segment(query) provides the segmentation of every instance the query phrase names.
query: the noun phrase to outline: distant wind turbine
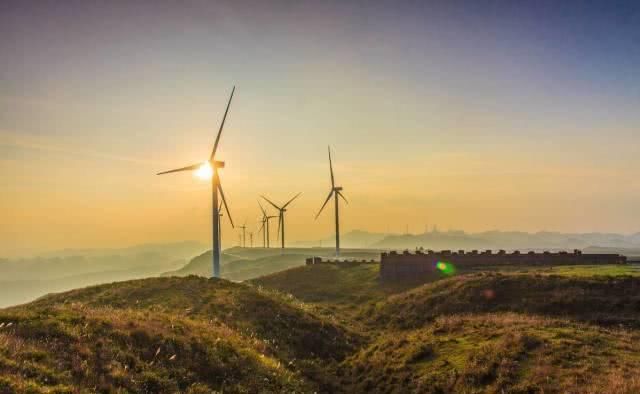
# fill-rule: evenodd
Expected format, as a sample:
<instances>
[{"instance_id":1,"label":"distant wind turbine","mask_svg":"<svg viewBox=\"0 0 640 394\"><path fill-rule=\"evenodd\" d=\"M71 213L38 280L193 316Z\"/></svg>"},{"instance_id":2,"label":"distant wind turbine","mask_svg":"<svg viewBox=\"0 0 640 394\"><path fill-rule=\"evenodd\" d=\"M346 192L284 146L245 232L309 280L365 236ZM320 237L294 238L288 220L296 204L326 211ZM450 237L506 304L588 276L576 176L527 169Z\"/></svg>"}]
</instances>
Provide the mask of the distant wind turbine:
<instances>
[{"instance_id":1,"label":"distant wind turbine","mask_svg":"<svg viewBox=\"0 0 640 394\"><path fill-rule=\"evenodd\" d=\"M329 162L330 168L331 184L331 188L330 192L315 218L317 219L333 195L335 203L335 238L336 256L338 256L340 252L340 242L339 219L339 208L338 197L340 197L347 203L348 203L346 199L342 193L343 187L335 185L335 180L333 170L332 168L331 153L330 147L328 147Z\"/></svg>"},{"instance_id":2,"label":"distant wind turbine","mask_svg":"<svg viewBox=\"0 0 640 394\"><path fill-rule=\"evenodd\" d=\"M212 191L212 243L213 277L220 277L220 209L218 205L218 193L219 193L232 226L234 226L220 181L219 176L218 169L225 167L224 161L219 161L215 160L215 156L228 112L235 90L234 85L227 105L214 144L210 157L206 162L158 173L158 175L184 171L197 171L197 174L211 175Z\"/></svg>"},{"instance_id":3,"label":"distant wind turbine","mask_svg":"<svg viewBox=\"0 0 640 394\"><path fill-rule=\"evenodd\" d=\"M285 245L285 231L284 214L286 211L286 207L302 193L298 193L286 203L281 207L278 206L264 196L261 197L273 206L279 211L278 231L281 242L281 248L284 249Z\"/></svg>"},{"instance_id":4,"label":"distant wind turbine","mask_svg":"<svg viewBox=\"0 0 640 394\"><path fill-rule=\"evenodd\" d=\"M260 229L259 232L262 231L263 233L263 245L267 248L271 247L270 246L269 220L271 219L279 216L272 216L268 215L266 211L260 203L258 200L258 203L262 212L263 216L261 220L262 224Z\"/></svg>"},{"instance_id":5,"label":"distant wind turbine","mask_svg":"<svg viewBox=\"0 0 640 394\"><path fill-rule=\"evenodd\" d=\"M238 226L238 228L242 230L242 242L241 246L244 247L246 247L246 230L247 226L246 225L246 220L242 226Z\"/></svg>"}]
</instances>

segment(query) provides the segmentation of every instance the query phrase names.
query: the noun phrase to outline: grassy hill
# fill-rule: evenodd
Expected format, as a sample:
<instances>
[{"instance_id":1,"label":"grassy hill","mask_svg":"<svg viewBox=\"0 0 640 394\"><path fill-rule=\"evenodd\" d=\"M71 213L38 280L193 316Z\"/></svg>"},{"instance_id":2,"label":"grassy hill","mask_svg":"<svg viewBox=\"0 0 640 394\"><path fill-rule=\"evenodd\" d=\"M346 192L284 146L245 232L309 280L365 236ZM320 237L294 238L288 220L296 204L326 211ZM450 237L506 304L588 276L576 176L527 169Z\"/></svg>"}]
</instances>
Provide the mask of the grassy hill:
<instances>
[{"instance_id":1,"label":"grassy hill","mask_svg":"<svg viewBox=\"0 0 640 394\"><path fill-rule=\"evenodd\" d=\"M221 254L221 277L229 280L242 281L264 276L269 274L304 265L306 258L314 256L327 257L332 257L335 252L333 248L250 248L234 247L224 250ZM190 260L184 267L177 270L164 273L163 276L178 276L197 275L207 277L211 276L212 268L212 252L208 251ZM379 250L357 249L346 249L340 254L343 259L356 259L379 260L380 254Z\"/></svg>"},{"instance_id":2,"label":"grassy hill","mask_svg":"<svg viewBox=\"0 0 640 394\"><path fill-rule=\"evenodd\" d=\"M318 366L340 361L360 342L359 336L313 315L294 303L275 294L258 290L250 286L221 280L192 277L183 278L159 278L103 285L45 297L26 306L0 310L0 392L44 392L48 390L62 392L83 391L87 392L120 390L142 392L209 392L213 390L236 392L271 392L314 391L325 386Z\"/></svg>"},{"instance_id":3,"label":"grassy hill","mask_svg":"<svg viewBox=\"0 0 640 394\"><path fill-rule=\"evenodd\" d=\"M567 320L559 320L522 314L503 313L499 314L458 314L440 316L431 324L415 330L394 331L380 336L355 355L345 361L339 379L342 387L349 387L352 392L374 392L479 393L635 393L640 391L640 382L635 371L640 365L638 333L634 331L611 330L596 326L583 325Z\"/></svg>"},{"instance_id":4,"label":"grassy hill","mask_svg":"<svg viewBox=\"0 0 640 394\"><path fill-rule=\"evenodd\" d=\"M640 388L636 372L640 365L640 295L640 278L618 274L626 272L595 267L555 267L550 271L472 273L449 278L430 277L431 283L380 283L376 264L346 265L321 264L293 268L243 283L194 276L157 278L108 284L47 296L26 305L0 310L0 393L45 392L233 392L381 392L498 393L505 392L636 393ZM241 264L268 258L257 251L239 251Z\"/></svg>"},{"instance_id":5,"label":"grassy hill","mask_svg":"<svg viewBox=\"0 0 640 394\"><path fill-rule=\"evenodd\" d=\"M392 297L378 306L373 317L378 324L387 324L399 328L417 328L429 323L439 316L469 313L512 312L567 317L576 320L608 325L623 324L627 326L640 327L640 278L628 276L604 276L580 277L553 275L530 274L481 273L456 277L432 283Z\"/></svg>"},{"instance_id":6,"label":"grassy hill","mask_svg":"<svg viewBox=\"0 0 640 394\"><path fill-rule=\"evenodd\" d=\"M629 271L627 267L554 267L553 271L513 267L514 273L475 273L449 278L431 278L432 283L387 284L379 282L375 265L344 267L323 264L296 268L253 280L255 284L290 294L314 306L318 312L362 332L367 339L364 346L341 363L335 371L335 381L349 392L443 392L454 393L537 392L636 393L640 388L640 381L634 373L640 362L639 328L640 300L636 295L640 279L626 275Z\"/></svg>"}]
</instances>

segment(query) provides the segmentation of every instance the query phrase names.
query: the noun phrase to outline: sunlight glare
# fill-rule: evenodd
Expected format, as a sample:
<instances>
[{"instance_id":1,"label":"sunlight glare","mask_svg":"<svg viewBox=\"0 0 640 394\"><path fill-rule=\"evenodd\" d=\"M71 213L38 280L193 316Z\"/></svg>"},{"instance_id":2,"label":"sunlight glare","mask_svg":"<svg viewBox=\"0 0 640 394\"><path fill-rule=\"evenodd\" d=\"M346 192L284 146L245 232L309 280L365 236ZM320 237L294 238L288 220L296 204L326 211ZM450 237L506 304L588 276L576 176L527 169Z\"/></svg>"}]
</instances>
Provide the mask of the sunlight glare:
<instances>
[{"instance_id":1,"label":"sunlight glare","mask_svg":"<svg viewBox=\"0 0 640 394\"><path fill-rule=\"evenodd\" d=\"M209 162L204 162L195 172L195 176L201 179L206 180L211 179L213 172L212 168Z\"/></svg>"}]
</instances>

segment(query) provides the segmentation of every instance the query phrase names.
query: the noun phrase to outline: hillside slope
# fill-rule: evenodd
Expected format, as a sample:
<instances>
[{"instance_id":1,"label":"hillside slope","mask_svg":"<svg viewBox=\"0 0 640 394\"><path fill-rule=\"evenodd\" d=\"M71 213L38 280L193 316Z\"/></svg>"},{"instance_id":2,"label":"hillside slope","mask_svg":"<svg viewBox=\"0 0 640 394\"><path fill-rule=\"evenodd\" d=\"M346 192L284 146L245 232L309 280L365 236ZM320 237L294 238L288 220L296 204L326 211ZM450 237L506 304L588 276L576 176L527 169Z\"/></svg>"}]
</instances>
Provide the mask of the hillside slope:
<instances>
[{"instance_id":1,"label":"hillside slope","mask_svg":"<svg viewBox=\"0 0 640 394\"><path fill-rule=\"evenodd\" d=\"M191 276L186 278L157 278L104 285L48 296L24 306L0 310L0 392L13 392L57 390L61 392L124 390L142 392L172 392L176 391L207 392L217 390L230 392L283 391L314 391L331 383L323 381L322 370L324 366L341 360L353 351L360 341L359 336L314 316L284 298L240 284Z\"/></svg>"},{"instance_id":2,"label":"hillside slope","mask_svg":"<svg viewBox=\"0 0 640 394\"><path fill-rule=\"evenodd\" d=\"M450 315L438 317L433 323L416 330L394 331L383 335L341 365L341 387L350 387L351 392L384 393L394 392L455 393L637 393L640 389L640 381L636 373L640 363L640 337L636 331L611 330L567 321L513 313L471 315Z\"/></svg>"},{"instance_id":3,"label":"hillside slope","mask_svg":"<svg viewBox=\"0 0 640 394\"><path fill-rule=\"evenodd\" d=\"M380 304L372 318L378 324L383 324L398 328L417 328L432 321L438 316L465 313L512 312L548 315L607 325L620 324L633 327L640 327L640 278L628 276L605 276L577 277L553 275L529 274L482 273L460 276L425 285L408 292L391 297L385 302Z\"/></svg>"},{"instance_id":4,"label":"hillside slope","mask_svg":"<svg viewBox=\"0 0 640 394\"><path fill-rule=\"evenodd\" d=\"M238 281L248 280L304 265L306 258L314 256L327 257L333 257L336 249L330 248L251 248L234 247L224 250L221 256L221 278ZM184 266L177 270L164 273L162 276L177 276L198 275L206 277L211 276L212 268L212 254L210 250L193 258ZM341 256L348 259L354 259L379 260L380 254L379 250L356 249L344 249Z\"/></svg>"}]
</instances>

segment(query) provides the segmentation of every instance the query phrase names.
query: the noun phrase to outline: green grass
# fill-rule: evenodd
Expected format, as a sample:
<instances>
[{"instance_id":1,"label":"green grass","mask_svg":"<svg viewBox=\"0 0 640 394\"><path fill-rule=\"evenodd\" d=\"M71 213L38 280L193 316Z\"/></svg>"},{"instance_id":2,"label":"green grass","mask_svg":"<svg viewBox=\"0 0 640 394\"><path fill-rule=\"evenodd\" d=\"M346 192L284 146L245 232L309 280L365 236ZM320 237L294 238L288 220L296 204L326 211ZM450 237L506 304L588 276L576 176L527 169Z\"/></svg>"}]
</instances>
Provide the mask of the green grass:
<instances>
[{"instance_id":1,"label":"green grass","mask_svg":"<svg viewBox=\"0 0 640 394\"><path fill-rule=\"evenodd\" d=\"M275 294L246 285L191 276L186 278L159 278L103 285L45 297L29 305L0 310L0 321L4 326L0 331L0 375L5 377L3 392L21 392L33 389L35 393L50 390L74 390L90 392L96 387L98 391L169 392L194 390L209 391L252 392L313 391L331 384L323 378L323 368L344 359L361 341L360 336L309 313L299 304Z\"/></svg>"},{"instance_id":2,"label":"green grass","mask_svg":"<svg viewBox=\"0 0 640 394\"><path fill-rule=\"evenodd\" d=\"M622 325L640 327L640 278L628 276L594 276L590 277L540 274L482 273L455 277L426 285L390 298L377 306L376 312L371 317L375 325L384 324L399 328L410 328L419 327L432 321L438 316L463 313L515 312L556 316L608 325Z\"/></svg>"},{"instance_id":3,"label":"green grass","mask_svg":"<svg viewBox=\"0 0 640 394\"><path fill-rule=\"evenodd\" d=\"M424 278L417 282L390 283L386 284L379 281L379 264L364 264L352 266L343 266L331 264L318 264L316 265L298 267L252 280L253 284L278 291L314 306L314 310L320 314L344 325L361 324L361 310L370 309L377 303L385 299L389 296L423 284Z\"/></svg>"},{"instance_id":4,"label":"green grass","mask_svg":"<svg viewBox=\"0 0 640 394\"><path fill-rule=\"evenodd\" d=\"M159 392L338 392L555 393L634 393L640 391L640 380L635 374L640 364L640 279L622 267L556 267L549 269L517 267L499 272L470 273L447 278L437 275L411 283L380 283L377 264L347 265L323 264L297 267L242 283L193 276L156 278L108 284L48 296L26 305L0 310L0 393L45 392ZM264 251L234 250L243 263L273 258ZM300 256L292 253L279 257L283 262Z\"/></svg>"},{"instance_id":5,"label":"green grass","mask_svg":"<svg viewBox=\"0 0 640 394\"><path fill-rule=\"evenodd\" d=\"M473 315L450 315L437 318L433 323L420 329L395 332L383 335L343 363L339 377L342 385L356 392L435 392L500 393L575 392L600 393L604 392L633 393L640 389L640 382L635 372L640 365L640 337L637 332L607 329L575 323L571 321L508 313Z\"/></svg>"},{"instance_id":6,"label":"green grass","mask_svg":"<svg viewBox=\"0 0 640 394\"><path fill-rule=\"evenodd\" d=\"M635 266L629 265L561 265L550 267L528 266L493 266L475 267L462 271L462 273L487 272L533 273L573 276L640 276L640 270L636 270Z\"/></svg>"}]
</instances>

